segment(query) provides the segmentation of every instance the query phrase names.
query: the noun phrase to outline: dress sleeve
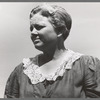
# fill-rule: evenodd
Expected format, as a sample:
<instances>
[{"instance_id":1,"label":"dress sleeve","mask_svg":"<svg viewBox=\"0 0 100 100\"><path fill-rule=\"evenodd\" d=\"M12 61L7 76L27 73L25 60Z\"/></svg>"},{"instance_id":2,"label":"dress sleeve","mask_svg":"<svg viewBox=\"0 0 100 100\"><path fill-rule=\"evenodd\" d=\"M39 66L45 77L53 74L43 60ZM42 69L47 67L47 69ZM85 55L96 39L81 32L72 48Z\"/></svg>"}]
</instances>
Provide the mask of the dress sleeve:
<instances>
[{"instance_id":1,"label":"dress sleeve","mask_svg":"<svg viewBox=\"0 0 100 100\"><path fill-rule=\"evenodd\" d=\"M85 67L83 68L85 68L84 73L84 80L83 85L84 83L83 88L87 97L88 98L96 98L100 97L100 60L97 58L95 58L91 56L88 56L84 58Z\"/></svg>"},{"instance_id":2,"label":"dress sleeve","mask_svg":"<svg viewBox=\"0 0 100 100\"><path fill-rule=\"evenodd\" d=\"M16 67L12 73L10 75L7 81L5 89L4 98L18 98L19 96L19 90L18 77L18 68Z\"/></svg>"}]
</instances>

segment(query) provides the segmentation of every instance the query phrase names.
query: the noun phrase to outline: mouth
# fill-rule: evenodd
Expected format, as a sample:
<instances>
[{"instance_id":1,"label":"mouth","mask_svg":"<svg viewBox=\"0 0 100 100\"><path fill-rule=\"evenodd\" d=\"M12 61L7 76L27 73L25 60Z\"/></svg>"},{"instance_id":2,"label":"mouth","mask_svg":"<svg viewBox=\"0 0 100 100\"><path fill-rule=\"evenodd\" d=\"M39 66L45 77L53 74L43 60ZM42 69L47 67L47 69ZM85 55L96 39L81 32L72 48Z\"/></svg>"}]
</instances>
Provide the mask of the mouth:
<instances>
[{"instance_id":1,"label":"mouth","mask_svg":"<svg viewBox=\"0 0 100 100\"><path fill-rule=\"evenodd\" d=\"M31 39L34 43L38 43L40 40L39 36L35 37L34 35L31 35Z\"/></svg>"},{"instance_id":2,"label":"mouth","mask_svg":"<svg viewBox=\"0 0 100 100\"><path fill-rule=\"evenodd\" d=\"M41 41L40 38L35 38L31 40L34 42L32 43L36 44L40 42Z\"/></svg>"},{"instance_id":3,"label":"mouth","mask_svg":"<svg viewBox=\"0 0 100 100\"><path fill-rule=\"evenodd\" d=\"M37 43L40 41L39 37L38 39L34 39L34 41L32 42Z\"/></svg>"}]
</instances>

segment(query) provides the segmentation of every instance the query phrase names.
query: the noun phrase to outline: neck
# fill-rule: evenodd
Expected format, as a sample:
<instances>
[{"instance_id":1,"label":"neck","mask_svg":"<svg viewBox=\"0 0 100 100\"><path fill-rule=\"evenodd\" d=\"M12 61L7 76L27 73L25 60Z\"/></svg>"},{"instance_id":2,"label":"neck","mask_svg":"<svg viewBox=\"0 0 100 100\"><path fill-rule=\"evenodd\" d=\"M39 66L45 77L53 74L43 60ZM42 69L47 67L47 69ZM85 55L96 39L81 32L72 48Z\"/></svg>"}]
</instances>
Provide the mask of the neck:
<instances>
[{"instance_id":1,"label":"neck","mask_svg":"<svg viewBox=\"0 0 100 100\"><path fill-rule=\"evenodd\" d=\"M55 48L51 48L51 51L49 48L49 50L44 52L44 57L46 57L48 59L58 59L61 54L67 49L64 48L60 49L56 48L55 50Z\"/></svg>"},{"instance_id":2,"label":"neck","mask_svg":"<svg viewBox=\"0 0 100 100\"><path fill-rule=\"evenodd\" d=\"M50 49L49 50L44 52L42 56L40 56L39 60L38 64L39 62L39 66L40 66L52 60L56 60L63 56L62 54L65 53L63 52L67 50L65 48L61 49L52 49L54 48Z\"/></svg>"},{"instance_id":3,"label":"neck","mask_svg":"<svg viewBox=\"0 0 100 100\"><path fill-rule=\"evenodd\" d=\"M51 46L50 45L43 50L43 56L42 54L39 58L39 64L40 66L52 60L56 60L62 57L64 53L66 50L64 46L64 42L63 39L59 41L57 42L59 43L56 43Z\"/></svg>"},{"instance_id":4,"label":"neck","mask_svg":"<svg viewBox=\"0 0 100 100\"><path fill-rule=\"evenodd\" d=\"M58 57L61 56L61 54L67 49L65 49L63 41L62 42L60 41L61 42L56 45L57 46L53 45L52 47L46 48L47 49L43 51L44 55L45 58L49 60L56 59L60 58Z\"/></svg>"}]
</instances>

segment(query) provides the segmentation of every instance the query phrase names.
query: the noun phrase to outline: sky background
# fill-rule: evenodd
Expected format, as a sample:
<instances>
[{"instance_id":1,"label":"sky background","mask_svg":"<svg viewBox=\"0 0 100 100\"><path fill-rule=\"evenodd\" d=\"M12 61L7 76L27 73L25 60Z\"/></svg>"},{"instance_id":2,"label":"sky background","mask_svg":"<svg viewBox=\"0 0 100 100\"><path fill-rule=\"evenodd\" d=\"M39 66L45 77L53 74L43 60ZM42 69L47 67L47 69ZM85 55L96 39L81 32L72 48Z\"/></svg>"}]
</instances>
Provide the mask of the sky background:
<instances>
[{"instance_id":1,"label":"sky background","mask_svg":"<svg viewBox=\"0 0 100 100\"><path fill-rule=\"evenodd\" d=\"M30 12L34 6L35 6L41 3L29 2L24 3L26 2L20 3L22 2L10 3L6 3L0 3L0 98L3 98L4 90L6 82L10 74L19 63L21 63L23 58L32 57L33 57L39 53L41 52L37 50L36 50L30 38L30 33L29 26L30 28L29 16ZM100 59L100 3L77 3L78 2L72 3L63 2L65 3L55 3L51 2L50 4L53 5L51 4L59 5L65 8L67 11L72 17L72 28L69 36L65 43L66 48L72 49L74 51L82 53L87 55L91 55Z\"/></svg>"}]
</instances>

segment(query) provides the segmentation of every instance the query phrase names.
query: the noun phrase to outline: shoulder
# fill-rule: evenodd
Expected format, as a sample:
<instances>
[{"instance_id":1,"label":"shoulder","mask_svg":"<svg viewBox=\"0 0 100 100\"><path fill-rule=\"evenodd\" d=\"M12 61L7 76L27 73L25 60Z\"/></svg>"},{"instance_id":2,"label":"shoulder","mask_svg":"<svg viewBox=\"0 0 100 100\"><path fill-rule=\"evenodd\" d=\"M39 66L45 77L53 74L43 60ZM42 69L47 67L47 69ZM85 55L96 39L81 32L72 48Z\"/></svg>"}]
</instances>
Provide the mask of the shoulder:
<instances>
[{"instance_id":1,"label":"shoulder","mask_svg":"<svg viewBox=\"0 0 100 100\"><path fill-rule=\"evenodd\" d=\"M74 62L74 66L75 65L79 64L80 65L82 69L92 69L90 70L95 71L99 69L100 69L100 60L96 57L95 57L88 55L82 55L81 57Z\"/></svg>"},{"instance_id":2,"label":"shoulder","mask_svg":"<svg viewBox=\"0 0 100 100\"><path fill-rule=\"evenodd\" d=\"M19 76L23 69L23 63L21 63L15 67L11 73L8 80L11 79L15 78L15 77Z\"/></svg>"},{"instance_id":3,"label":"shoulder","mask_svg":"<svg viewBox=\"0 0 100 100\"><path fill-rule=\"evenodd\" d=\"M100 60L96 57L91 56L87 55L84 55L80 57L80 61L83 62L84 62L85 65L89 64L90 65L95 65L100 64Z\"/></svg>"},{"instance_id":4,"label":"shoulder","mask_svg":"<svg viewBox=\"0 0 100 100\"><path fill-rule=\"evenodd\" d=\"M23 58L20 64L17 65L14 69L11 74L19 74L23 71L24 65L29 63L30 62L34 63L32 64L37 64L38 58L38 56L41 54L37 55L34 57L27 58Z\"/></svg>"},{"instance_id":5,"label":"shoulder","mask_svg":"<svg viewBox=\"0 0 100 100\"><path fill-rule=\"evenodd\" d=\"M88 55L82 55L80 58L80 60L84 60L85 63L90 62L94 62L95 63L100 61L97 57L95 57Z\"/></svg>"},{"instance_id":6,"label":"shoulder","mask_svg":"<svg viewBox=\"0 0 100 100\"><path fill-rule=\"evenodd\" d=\"M94 81L100 82L100 60L96 57L91 56L87 55L83 55L73 63L72 68L74 72L77 76L78 77L80 77L85 80L86 84L88 84L88 82L92 83L89 81L93 81L96 77L96 80Z\"/></svg>"}]
</instances>

